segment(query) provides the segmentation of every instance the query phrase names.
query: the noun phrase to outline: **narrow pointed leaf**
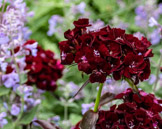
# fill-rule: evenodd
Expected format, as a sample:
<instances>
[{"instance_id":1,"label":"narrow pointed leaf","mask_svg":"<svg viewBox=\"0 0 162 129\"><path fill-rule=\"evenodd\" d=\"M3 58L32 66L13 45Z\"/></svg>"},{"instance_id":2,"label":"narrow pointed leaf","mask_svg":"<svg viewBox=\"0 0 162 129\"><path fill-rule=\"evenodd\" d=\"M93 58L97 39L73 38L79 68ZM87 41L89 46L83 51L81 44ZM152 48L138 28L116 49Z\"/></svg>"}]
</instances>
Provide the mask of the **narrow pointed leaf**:
<instances>
[{"instance_id":1,"label":"narrow pointed leaf","mask_svg":"<svg viewBox=\"0 0 162 129\"><path fill-rule=\"evenodd\" d=\"M78 95L83 88L89 83L89 78L81 87L73 97L74 98Z\"/></svg>"},{"instance_id":2,"label":"narrow pointed leaf","mask_svg":"<svg viewBox=\"0 0 162 129\"><path fill-rule=\"evenodd\" d=\"M115 96L116 95L108 92L103 95L101 97L99 105L102 106L107 103L110 102L116 98L114 98Z\"/></svg>"}]
</instances>

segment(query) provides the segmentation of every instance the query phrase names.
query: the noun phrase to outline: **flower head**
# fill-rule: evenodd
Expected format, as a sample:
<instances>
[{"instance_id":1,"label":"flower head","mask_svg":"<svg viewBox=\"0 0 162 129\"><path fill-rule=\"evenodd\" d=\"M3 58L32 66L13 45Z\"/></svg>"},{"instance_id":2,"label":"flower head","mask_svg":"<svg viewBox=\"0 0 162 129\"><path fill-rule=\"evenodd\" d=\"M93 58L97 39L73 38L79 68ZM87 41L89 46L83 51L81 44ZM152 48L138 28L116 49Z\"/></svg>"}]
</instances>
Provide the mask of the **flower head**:
<instances>
[{"instance_id":1,"label":"flower head","mask_svg":"<svg viewBox=\"0 0 162 129\"><path fill-rule=\"evenodd\" d=\"M139 94L133 93L132 89L128 89L122 93L118 94L116 97L116 99L123 99L124 102L123 103L118 105L114 105L107 111L100 110L99 113L99 117L95 125L96 129L107 129L109 128L114 129L118 128L125 129L135 128L134 129L138 128L145 129L147 128L152 129L156 128L158 129L162 128L162 120L159 114L161 111L162 113L162 105L161 107L162 101L157 99L156 99L154 95L146 93L140 89ZM74 129L79 129L79 124L81 123L78 123Z\"/></svg>"},{"instance_id":2,"label":"flower head","mask_svg":"<svg viewBox=\"0 0 162 129\"><path fill-rule=\"evenodd\" d=\"M67 40L59 42L59 47L61 51L61 60L62 64L69 65L74 61L78 64L79 71L83 71L87 74L90 74L90 82L95 83L93 82L98 82L102 83L105 82L107 76L112 74L115 80L118 80L124 77L128 78L133 80L136 85L140 80L142 81L148 78L150 74L150 66L149 57L153 56L151 49L147 49L152 45L144 36L139 39L130 34L126 34L125 31L119 28L111 28L109 25L96 31L92 31L88 30L89 25L89 19L79 19L78 21L74 21L75 28L71 30L67 30L64 35Z\"/></svg>"},{"instance_id":3,"label":"flower head","mask_svg":"<svg viewBox=\"0 0 162 129\"><path fill-rule=\"evenodd\" d=\"M37 52L37 54L33 53L34 52L29 49L34 47L36 42L32 40L29 40L24 44L26 49L30 50L29 51L29 55L27 55L25 61L27 65L26 65L25 69L28 70L29 70L28 75L28 79L27 84L36 84L37 87L43 90L52 90L52 91L56 89L57 85L56 86L56 82L62 75L63 67L60 63L60 61L54 58L54 54L53 52L49 50L45 50L43 49L39 46L36 48Z\"/></svg>"}]
</instances>

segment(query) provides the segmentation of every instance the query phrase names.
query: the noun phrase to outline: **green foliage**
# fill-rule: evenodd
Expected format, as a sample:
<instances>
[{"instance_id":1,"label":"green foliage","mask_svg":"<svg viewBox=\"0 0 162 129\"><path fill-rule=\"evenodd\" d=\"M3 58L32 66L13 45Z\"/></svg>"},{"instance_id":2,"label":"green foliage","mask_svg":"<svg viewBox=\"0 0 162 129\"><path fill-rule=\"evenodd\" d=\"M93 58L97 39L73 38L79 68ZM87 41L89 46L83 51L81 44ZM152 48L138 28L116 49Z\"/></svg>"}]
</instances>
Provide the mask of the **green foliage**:
<instances>
[{"instance_id":1,"label":"green foliage","mask_svg":"<svg viewBox=\"0 0 162 129\"><path fill-rule=\"evenodd\" d=\"M25 125L30 124L32 120L33 120L35 115L36 115L38 107L39 106L35 106L35 107L30 110L31 111L25 112L22 116L22 117L19 122L19 124L24 124Z\"/></svg>"},{"instance_id":2,"label":"green foliage","mask_svg":"<svg viewBox=\"0 0 162 129\"><path fill-rule=\"evenodd\" d=\"M4 87L6 86L0 86L0 97L4 95L7 95L9 93L11 89L9 88Z\"/></svg>"}]
</instances>

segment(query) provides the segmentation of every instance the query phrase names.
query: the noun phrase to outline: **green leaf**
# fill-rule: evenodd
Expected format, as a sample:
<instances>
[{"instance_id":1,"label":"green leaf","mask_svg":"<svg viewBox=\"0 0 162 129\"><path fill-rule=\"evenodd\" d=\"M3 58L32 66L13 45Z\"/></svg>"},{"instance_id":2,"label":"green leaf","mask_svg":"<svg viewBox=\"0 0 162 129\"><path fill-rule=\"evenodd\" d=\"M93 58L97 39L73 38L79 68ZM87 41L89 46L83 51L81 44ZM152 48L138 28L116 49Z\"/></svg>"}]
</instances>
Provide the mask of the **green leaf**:
<instances>
[{"instance_id":1,"label":"green leaf","mask_svg":"<svg viewBox=\"0 0 162 129\"><path fill-rule=\"evenodd\" d=\"M76 108L79 108L79 106L75 103L70 103L69 102L68 107Z\"/></svg>"},{"instance_id":2,"label":"green leaf","mask_svg":"<svg viewBox=\"0 0 162 129\"><path fill-rule=\"evenodd\" d=\"M25 112L22 116L21 120L20 118L19 124L30 124L30 123L33 119L37 111L38 107L39 106L36 106L29 111L30 112Z\"/></svg>"},{"instance_id":3,"label":"green leaf","mask_svg":"<svg viewBox=\"0 0 162 129\"><path fill-rule=\"evenodd\" d=\"M0 96L6 95L10 92L10 88L6 88L5 86L0 86Z\"/></svg>"},{"instance_id":4,"label":"green leaf","mask_svg":"<svg viewBox=\"0 0 162 129\"><path fill-rule=\"evenodd\" d=\"M74 125L83 118L81 117L83 116L79 115L73 113L71 114L70 115L70 120L72 124L73 125Z\"/></svg>"},{"instance_id":5,"label":"green leaf","mask_svg":"<svg viewBox=\"0 0 162 129\"><path fill-rule=\"evenodd\" d=\"M2 128L5 129L12 129L13 125L13 123L9 123L7 124Z\"/></svg>"},{"instance_id":6,"label":"green leaf","mask_svg":"<svg viewBox=\"0 0 162 129\"><path fill-rule=\"evenodd\" d=\"M21 73L20 76L20 84L23 84L27 82L27 74L25 73Z\"/></svg>"}]
</instances>

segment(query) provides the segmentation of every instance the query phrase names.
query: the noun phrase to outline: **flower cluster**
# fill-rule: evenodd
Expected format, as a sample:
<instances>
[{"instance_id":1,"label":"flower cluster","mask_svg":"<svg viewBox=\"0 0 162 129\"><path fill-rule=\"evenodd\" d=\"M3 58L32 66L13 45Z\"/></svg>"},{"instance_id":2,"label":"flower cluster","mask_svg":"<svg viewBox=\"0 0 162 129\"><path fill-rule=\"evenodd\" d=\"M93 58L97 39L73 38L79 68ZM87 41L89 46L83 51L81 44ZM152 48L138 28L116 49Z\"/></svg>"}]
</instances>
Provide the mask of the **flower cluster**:
<instances>
[{"instance_id":1,"label":"flower cluster","mask_svg":"<svg viewBox=\"0 0 162 129\"><path fill-rule=\"evenodd\" d=\"M147 24L145 23L147 23L149 18L152 17L153 17L157 20L159 19L161 14L162 14L162 9L161 11L162 4L157 5L156 2L157 1L148 0L148 1L143 3L143 4L138 6L135 10L136 15L135 19L136 25L137 25L143 28L147 28Z\"/></svg>"},{"instance_id":2,"label":"flower cluster","mask_svg":"<svg viewBox=\"0 0 162 129\"><path fill-rule=\"evenodd\" d=\"M138 6L135 10L136 15L135 17L135 21L136 25L146 30L147 30L148 26L148 19L151 17L155 18L155 20L158 20L162 14L162 5L161 3L157 5L156 1L148 0L147 2L141 3L142 4ZM148 36L150 39L152 44L155 45L159 43L161 38L160 34L160 30L157 28L158 29L154 29L151 34L148 34ZM149 24L149 26L152 26L152 24Z\"/></svg>"},{"instance_id":3,"label":"flower cluster","mask_svg":"<svg viewBox=\"0 0 162 129\"><path fill-rule=\"evenodd\" d=\"M4 128L2 127L8 123L7 119L4 118L8 115L7 114L6 112L1 112L0 115L0 128Z\"/></svg>"},{"instance_id":4,"label":"flower cluster","mask_svg":"<svg viewBox=\"0 0 162 129\"><path fill-rule=\"evenodd\" d=\"M74 60L78 65L79 71L83 71L87 74L90 74L90 82L95 83L93 82L98 82L103 83L108 75L112 74L115 80L118 80L124 77L128 78L133 80L135 84L138 84L139 80L143 81L149 77L150 73L150 64L149 57L153 56L151 49L147 49L152 45L145 37L139 39L130 34L126 34L125 31L119 28L111 28L109 25L97 31L90 31L86 28L90 26L88 19L79 19L78 21L74 21L75 28L71 30L67 30L64 35L67 40L59 43L59 47L61 51L61 60L62 64L69 65L73 63Z\"/></svg>"},{"instance_id":5,"label":"flower cluster","mask_svg":"<svg viewBox=\"0 0 162 129\"><path fill-rule=\"evenodd\" d=\"M41 94L44 92L40 90L35 90L32 86L28 86L24 84L24 85L19 86L17 89L17 94L19 94L19 95L15 95L15 92L11 92L10 96L8 98L11 102L11 104L10 104L6 101L3 102L3 106L1 106L1 110L5 111L5 112L0 114L0 127L6 123L8 119L4 119L4 117L8 116L12 116L11 117L9 117L14 119L14 118L19 116L21 114L21 110L23 110L23 112L27 112L31 110L33 108L41 103ZM21 98L19 97L20 94L23 97ZM22 99L25 101L21 102L21 100ZM5 114L7 115L4 115Z\"/></svg>"},{"instance_id":6,"label":"flower cluster","mask_svg":"<svg viewBox=\"0 0 162 129\"><path fill-rule=\"evenodd\" d=\"M133 93L132 89L127 89L125 92L121 93L116 96L116 99L123 99L124 102L121 104L117 106L118 105L113 105L110 109L109 111L105 111L101 110L99 112L99 117L96 123L96 129L114 129L118 128L123 129L148 129L146 128L153 129L161 129L162 127L162 120L159 114L161 111L162 113L162 108L161 103L162 105L162 100L157 100L153 94L148 94L143 91L139 91L139 94ZM75 129L79 129L79 124L77 124L75 128Z\"/></svg>"},{"instance_id":7,"label":"flower cluster","mask_svg":"<svg viewBox=\"0 0 162 129\"><path fill-rule=\"evenodd\" d=\"M135 93L133 93L131 89L127 89L126 91L116 96L117 99L123 99L124 101L125 102L117 106L115 105L111 107L109 111L100 111L99 114L99 118L96 124L96 128L99 129L105 129L110 128L114 129L118 127L119 128L127 129L128 128L148 128L152 129L156 128L158 129L162 128L162 120L159 114L162 110L162 106L160 105L162 102L161 100L157 100L154 96L153 94L148 94L142 91L139 92L139 95Z\"/></svg>"},{"instance_id":8,"label":"flower cluster","mask_svg":"<svg viewBox=\"0 0 162 129\"><path fill-rule=\"evenodd\" d=\"M24 74L26 72L24 71L25 63L24 54L26 54L25 50L23 47L23 45L28 37L29 39L30 32L26 26L25 28L25 23L27 22L27 18L31 16L32 16L33 13L32 12L28 12L28 8L26 7L26 3L22 0L17 0L13 1L4 1L2 5L4 10L2 10L2 16L0 26L0 71L2 72L2 76L0 76L1 79L3 84L8 88L16 86L17 88L17 84L21 81L19 77L20 74ZM18 69L19 66L19 71Z\"/></svg>"},{"instance_id":9,"label":"flower cluster","mask_svg":"<svg viewBox=\"0 0 162 129\"><path fill-rule=\"evenodd\" d=\"M37 87L43 90L47 90L52 91L56 89L57 85L56 86L56 81L62 76L62 72L64 67L61 64L60 60L56 60L54 57L54 53L53 52L49 50L45 50L38 46L37 49L37 55L35 56L34 57L31 50L30 53L30 54L26 56L25 63L26 61L26 65L25 69L28 70L29 70L28 75L28 79L27 84L32 85L32 84L36 84ZM29 40L24 44L25 46L34 44L36 42L33 40Z\"/></svg>"}]
</instances>

